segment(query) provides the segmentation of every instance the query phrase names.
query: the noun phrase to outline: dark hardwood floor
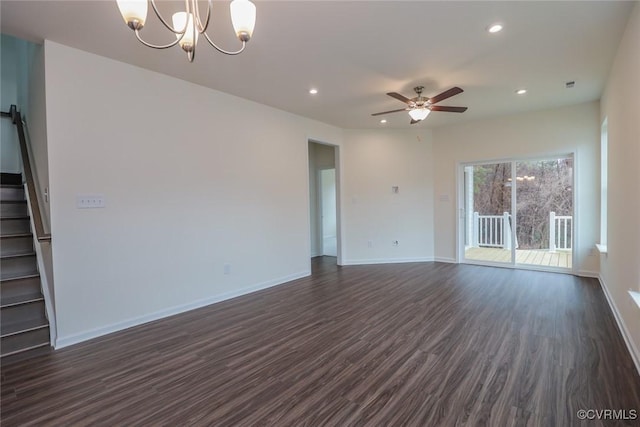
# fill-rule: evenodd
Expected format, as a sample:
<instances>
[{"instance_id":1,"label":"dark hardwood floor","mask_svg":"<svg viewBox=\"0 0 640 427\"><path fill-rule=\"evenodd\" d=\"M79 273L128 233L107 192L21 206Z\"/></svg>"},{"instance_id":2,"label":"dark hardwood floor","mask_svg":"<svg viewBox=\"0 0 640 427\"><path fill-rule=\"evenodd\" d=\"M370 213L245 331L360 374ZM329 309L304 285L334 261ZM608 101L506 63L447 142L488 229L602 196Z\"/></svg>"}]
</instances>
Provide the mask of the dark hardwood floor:
<instances>
[{"instance_id":1,"label":"dark hardwood floor","mask_svg":"<svg viewBox=\"0 0 640 427\"><path fill-rule=\"evenodd\" d=\"M133 426L137 425L294 426L381 426L526 425L559 426L640 425L639 421L580 421L575 413L580 409L640 410L640 380L597 281L566 275L465 265L429 263L336 267L334 259L316 258L311 277L103 337L27 361L2 366L1 426L52 425Z\"/></svg>"}]
</instances>

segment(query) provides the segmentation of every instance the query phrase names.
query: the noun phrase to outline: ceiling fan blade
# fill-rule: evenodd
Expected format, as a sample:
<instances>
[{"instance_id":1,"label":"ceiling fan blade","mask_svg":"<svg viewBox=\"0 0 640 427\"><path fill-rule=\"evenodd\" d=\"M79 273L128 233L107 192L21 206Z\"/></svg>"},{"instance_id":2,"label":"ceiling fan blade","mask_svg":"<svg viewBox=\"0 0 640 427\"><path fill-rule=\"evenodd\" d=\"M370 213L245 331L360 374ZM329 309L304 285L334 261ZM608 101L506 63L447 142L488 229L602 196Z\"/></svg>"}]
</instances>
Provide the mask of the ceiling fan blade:
<instances>
[{"instance_id":1,"label":"ceiling fan blade","mask_svg":"<svg viewBox=\"0 0 640 427\"><path fill-rule=\"evenodd\" d=\"M386 94L404 103L409 104L411 103L411 100L408 98L398 93L394 92L390 92Z\"/></svg>"},{"instance_id":2,"label":"ceiling fan blade","mask_svg":"<svg viewBox=\"0 0 640 427\"><path fill-rule=\"evenodd\" d=\"M435 104L443 100L463 92L464 91L460 88L458 87L454 87L441 93L431 98L428 99L431 104Z\"/></svg>"},{"instance_id":3,"label":"ceiling fan blade","mask_svg":"<svg viewBox=\"0 0 640 427\"><path fill-rule=\"evenodd\" d=\"M467 109L467 107L463 107L443 106L431 106L428 108L432 111L452 112L461 113L465 112Z\"/></svg>"},{"instance_id":4,"label":"ceiling fan blade","mask_svg":"<svg viewBox=\"0 0 640 427\"><path fill-rule=\"evenodd\" d=\"M399 112L404 111L406 111L406 108L401 108L403 109L399 109L382 112L370 114L373 116L377 116L386 114L391 113Z\"/></svg>"},{"instance_id":5,"label":"ceiling fan blade","mask_svg":"<svg viewBox=\"0 0 640 427\"><path fill-rule=\"evenodd\" d=\"M421 121L419 120L417 120L411 119L410 124L415 124L419 122Z\"/></svg>"}]
</instances>

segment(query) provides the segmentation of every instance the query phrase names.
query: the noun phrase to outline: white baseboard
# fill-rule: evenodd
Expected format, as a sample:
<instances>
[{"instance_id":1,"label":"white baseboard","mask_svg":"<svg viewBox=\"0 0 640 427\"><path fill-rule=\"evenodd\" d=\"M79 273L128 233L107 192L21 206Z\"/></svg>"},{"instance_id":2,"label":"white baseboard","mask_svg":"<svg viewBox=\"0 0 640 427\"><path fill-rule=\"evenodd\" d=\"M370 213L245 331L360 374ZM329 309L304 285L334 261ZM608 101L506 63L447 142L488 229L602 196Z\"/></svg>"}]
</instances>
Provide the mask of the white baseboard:
<instances>
[{"instance_id":1,"label":"white baseboard","mask_svg":"<svg viewBox=\"0 0 640 427\"><path fill-rule=\"evenodd\" d=\"M585 270L580 270L576 272L577 275L581 277L595 278L599 280L600 276L598 272L589 271Z\"/></svg>"},{"instance_id":2,"label":"white baseboard","mask_svg":"<svg viewBox=\"0 0 640 427\"><path fill-rule=\"evenodd\" d=\"M382 264L405 263L428 262L432 262L434 261L433 257L426 257L422 258L412 258L382 259L368 259L346 260L340 265L361 265Z\"/></svg>"},{"instance_id":3,"label":"white baseboard","mask_svg":"<svg viewBox=\"0 0 640 427\"><path fill-rule=\"evenodd\" d=\"M247 294L286 283L298 279L310 276L310 270L301 272L240 289L184 304L172 307L105 326L65 337L60 337L55 341L54 348L58 349L82 342L108 334L181 313Z\"/></svg>"},{"instance_id":4,"label":"white baseboard","mask_svg":"<svg viewBox=\"0 0 640 427\"><path fill-rule=\"evenodd\" d=\"M443 257L435 257L434 260L435 262L450 263L457 263L456 259L455 258Z\"/></svg>"},{"instance_id":5,"label":"white baseboard","mask_svg":"<svg viewBox=\"0 0 640 427\"><path fill-rule=\"evenodd\" d=\"M637 370L640 375L640 353L631 339L629 333L614 301L610 294L606 284L601 275L598 276L599 281L609 305L614 315L616 322L625 342Z\"/></svg>"}]
</instances>

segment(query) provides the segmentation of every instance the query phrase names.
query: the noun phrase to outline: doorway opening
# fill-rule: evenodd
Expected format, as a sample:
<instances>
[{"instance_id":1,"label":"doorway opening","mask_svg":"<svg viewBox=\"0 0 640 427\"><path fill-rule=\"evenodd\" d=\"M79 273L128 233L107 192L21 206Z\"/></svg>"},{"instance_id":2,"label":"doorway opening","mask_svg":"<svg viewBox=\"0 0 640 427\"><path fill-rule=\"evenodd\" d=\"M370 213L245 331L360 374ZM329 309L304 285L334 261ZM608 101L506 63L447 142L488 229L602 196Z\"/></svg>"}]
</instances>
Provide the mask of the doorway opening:
<instances>
[{"instance_id":1,"label":"doorway opening","mask_svg":"<svg viewBox=\"0 0 640 427\"><path fill-rule=\"evenodd\" d=\"M336 191L335 168L331 169L325 169L320 171L320 191L319 197L321 209L322 222L321 220L322 251L321 255L328 256L337 257L337 223L336 200Z\"/></svg>"},{"instance_id":2,"label":"doorway opening","mask_svg":"<svg viewBox=\"0 0 640 427\"><path fill-rule=\"evenodd\" d=\"M340 250L339 227L339 184L339 173L337 166L338 147L331 145L310 141L308 145L309 155L309 180L310 224L310 254L313 261L312 268L322 265L337 265Z\"/></svg>"},{"instance_id":3,"label":"doorway opening","mask_svg":"<svg viewBox=\"0 0 640 427\"><path fill-rule=\"evenodd\" d=\"M560 271L573 270L574 226L575 221L574 204L574 168L573 155L533 160L517 160L505 162L464 164L461 168L462 197L460 229L462 262L478 264L497 265Z\"/></svg>"}]
</instances>

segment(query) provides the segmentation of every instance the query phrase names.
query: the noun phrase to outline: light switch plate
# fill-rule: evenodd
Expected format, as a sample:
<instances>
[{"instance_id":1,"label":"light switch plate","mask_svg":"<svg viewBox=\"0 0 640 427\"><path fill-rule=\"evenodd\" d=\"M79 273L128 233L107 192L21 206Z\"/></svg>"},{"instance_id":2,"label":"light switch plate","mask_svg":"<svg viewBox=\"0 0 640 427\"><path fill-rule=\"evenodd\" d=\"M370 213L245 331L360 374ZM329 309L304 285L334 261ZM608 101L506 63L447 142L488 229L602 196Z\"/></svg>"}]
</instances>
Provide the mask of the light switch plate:
<instances>
[{"instance_id":1,"label":"light switch plate","mask_svg":"<svg viewBox=\"0 0 640 427\"><path fill-rule=\"evenodd\" d=\"M76 207L79 209L86 209L105 208L106 204L105 199L103 194L78 194L76 197Z\"/></svg>"}]
</instances>

